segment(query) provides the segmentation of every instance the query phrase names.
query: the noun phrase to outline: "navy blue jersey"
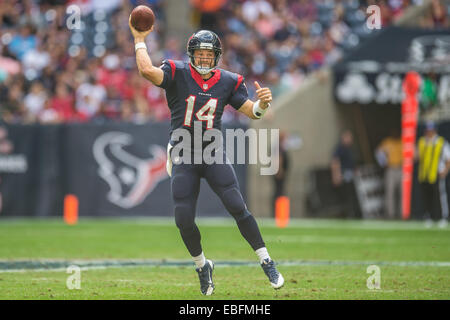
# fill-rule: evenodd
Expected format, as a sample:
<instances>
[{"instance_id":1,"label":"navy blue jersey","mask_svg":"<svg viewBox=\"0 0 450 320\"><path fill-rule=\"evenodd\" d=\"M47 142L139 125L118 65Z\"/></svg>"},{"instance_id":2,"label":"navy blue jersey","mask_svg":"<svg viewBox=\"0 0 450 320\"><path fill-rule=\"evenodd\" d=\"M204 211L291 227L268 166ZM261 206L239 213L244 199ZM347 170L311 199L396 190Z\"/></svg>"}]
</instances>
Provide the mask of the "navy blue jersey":
<instances>
[{"instance_id":1,"label":"navy blue jersey","mask_svg":"<svg viewBox=\"0 0 450 320\"><path fill-rule=\"evenodd\" d=\"M192 132L194 121L201 121L203 130L214 129L221 130L221 119L225 106L229 104L237 110L248 100L248 93L242 76L219 68L215 69L211 78L205 81L197 71L187 62L169 60L165 60L161 67L164 73L164 78L159 87L165 89L168 106L171 112L171 134L175 129L183 128Z\"/></svg>"}]
</instances>

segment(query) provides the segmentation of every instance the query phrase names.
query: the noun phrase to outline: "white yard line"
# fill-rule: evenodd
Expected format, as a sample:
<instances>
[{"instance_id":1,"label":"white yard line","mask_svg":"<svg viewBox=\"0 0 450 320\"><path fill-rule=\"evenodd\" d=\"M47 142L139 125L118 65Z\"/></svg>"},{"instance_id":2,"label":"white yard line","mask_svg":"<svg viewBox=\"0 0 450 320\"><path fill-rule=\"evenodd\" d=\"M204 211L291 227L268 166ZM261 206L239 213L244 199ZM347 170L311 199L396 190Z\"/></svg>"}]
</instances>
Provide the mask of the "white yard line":
<instances>
[{"instance_id":1,"label":"white yard line","mask_svg":"<svg viewBox=\"0 0 450 320\"><path fill-rule=\"evenodd\" d=\"M71 261L59 260L23 260L19 261L7 260L0 260L0 273L11 272L50 271L65 271L68 265L77 265L82 270L104 269L111 268L136 267L193 267L192 260L175 260L171 261L149 260L75 260ZM371 265L386 266L400 266L405 267L409 266L414 267L418 266L427 267L450 267L450 262L446 261L364 261L342 260L283 260L277 261L277 265L289 267L296 266L343 266L360 265L367 266ZM247 261L239 260L233 261L219 260L214 263L219 267L257 267L258 263L254 261Z\"/></svg>"},{"instance_id":2,"label":"white yard line","mask_svg":"<svg viewBox=\"0 0 450 320\"><path fill-rule=\"evenodd\" d=\"M424 223L416 220L408 221L360 220L324 219L300 218L292 218L287 228L316 228L349 229L384 230L422 230L446 232L450 232L450 228L441 229L437 228L426 229ZM133 217L121 218L122 217L113 218L80 217L79 223L103 223L108 224L121 223L143 225L175 226L174 217ZM0 220L0 228L3 225L21 225L31 223L38 225L41 223L48 223L63 224L62 219L52 218L38 218L34 219L24 218L5 218ZM196 217L196 221L199 225L221 227L236 226L235 220L230 217ZM277 228L273 218L255 217L260 226Z\"/></svg>"}]
</instances>

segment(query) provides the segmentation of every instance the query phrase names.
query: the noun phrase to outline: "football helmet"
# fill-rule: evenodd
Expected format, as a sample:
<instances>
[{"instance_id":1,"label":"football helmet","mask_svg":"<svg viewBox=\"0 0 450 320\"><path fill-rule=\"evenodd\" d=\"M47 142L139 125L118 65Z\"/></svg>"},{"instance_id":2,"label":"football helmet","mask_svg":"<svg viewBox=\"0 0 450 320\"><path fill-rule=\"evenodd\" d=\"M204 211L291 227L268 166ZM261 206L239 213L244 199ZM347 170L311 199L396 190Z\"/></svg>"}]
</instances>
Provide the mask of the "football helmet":
<instances>
[{"instance_id":1,"label":"football helmet","mask_svg":"<svg viewBox=\"0 0 450 320\"><path fill-rule=\"evenodd\" d=\"M222 53L222 47L221 42L218 36L214 32L207 30L200 30L192 35L189 39L187 45L187 53L190 59L190 63L194 69L201 74L207 74L216 68ZM214 62L212 67L208 68L200 66L195 66L194 54L195 50L199 49L208 49L214 51Z\"/></svg>"}]
</instances>

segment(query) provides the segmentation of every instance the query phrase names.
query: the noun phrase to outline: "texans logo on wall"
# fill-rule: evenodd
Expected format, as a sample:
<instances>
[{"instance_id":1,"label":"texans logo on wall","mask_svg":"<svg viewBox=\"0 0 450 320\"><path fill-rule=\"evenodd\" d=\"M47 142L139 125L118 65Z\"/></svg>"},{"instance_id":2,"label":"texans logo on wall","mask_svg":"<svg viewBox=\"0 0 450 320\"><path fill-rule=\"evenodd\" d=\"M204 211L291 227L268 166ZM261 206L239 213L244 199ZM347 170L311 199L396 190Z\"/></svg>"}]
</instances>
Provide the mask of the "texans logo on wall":
<instances>
[{"instance_id":1,"label":"texans logo on wall","mask_svg":"<svg viewBox=\"0 0 450 320\"><path fill-rule=\"evenodd\" d=\"M16 184L14 186L17 191L19 185L21 184L16 181L22 182L24 177L28 172L28 163L27 156L19 151L18 154L14 149L14 143L8 136L8 128L6 127L0 126L0 213L3 214L4 208L4 191L6 191L7 198L11 194L12 190L9 186L9 184L13 179ZM6 187L4 184L6 179ZM25 193L22 189L21 193Z\"/></svg>"},{"instance_id":2,"label":"texans logo on wall","mask_svg":"<svg viewBox=\"0 0 450 320\"><path fill-rule=\"evenodd\" d=\"M0 173L26 173L28 166L26 156L23 154L12 154L14 147L12 143L8 138L8 132L6 128L0 126Z\"/></svg>"},{"instance_id":3,"label":"texans logo on wall","mask_svg":"<svg viewBox=\"0 0 450 320\"><path fill-rule=\"evenodd\" d=\"M167 156L164 148L158 145L149 145L148 153L150 157L142 158L137 156L126 150L127 147L132 146L133 142L133 137L129 134L121 132L106 132L98 137L93 144L93 154L95 159L98 164L98 174L109 186L109 191L106 196L110 202L124 209L129 209L137 206L142 203L161 181L168 178L166 167Z\"/></svg>"}]
</instances>

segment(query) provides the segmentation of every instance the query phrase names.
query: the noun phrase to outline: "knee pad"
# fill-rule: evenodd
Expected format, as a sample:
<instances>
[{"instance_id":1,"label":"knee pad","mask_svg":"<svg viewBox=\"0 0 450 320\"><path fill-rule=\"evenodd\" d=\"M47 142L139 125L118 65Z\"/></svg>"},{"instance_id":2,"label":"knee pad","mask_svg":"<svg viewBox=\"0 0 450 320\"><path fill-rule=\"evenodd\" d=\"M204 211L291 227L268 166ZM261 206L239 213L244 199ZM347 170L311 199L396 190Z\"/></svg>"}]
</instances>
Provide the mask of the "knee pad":
<instances>
[{"instance_id":1,"label":"knee pad","mask_svg":"<svg viewBox=\"0 0 450 320\"><path fill-rule=\"evenodd\" d=\"M178 175L174 177L173 178L171 183L172 191L172 195L175 201L177 200L175 199L181 199L186 198L190 195L192 191L189 187L191 185L188 180L189 180L187 176L182 175Z\"/></svg>"},{"instance_id":2,"label":"knee pad","mask_svg":"<svg viewBox=\"0 0 450 320\"><path fill-rule=\"evenodd\" d=\"M222 194L222 200L224 204L227 209L236 220L240 220L246 217L248 214L247 208L245 203L240 192L237 188L233 186L233 187L226 189Z\"/></svg>"},{"instance_id":3,"label":"knee pad","mask_svg":"<svg viewBox=\"0 0 450 320\"><path fill-rule=\"evenodd\" d=\"M175 219L176 225L180 230L184 230L188 231L195 228L194 227L195 223L194 222L194 208L188 205L184 204L175 204Z\"/></svg>"}]
</instances>

